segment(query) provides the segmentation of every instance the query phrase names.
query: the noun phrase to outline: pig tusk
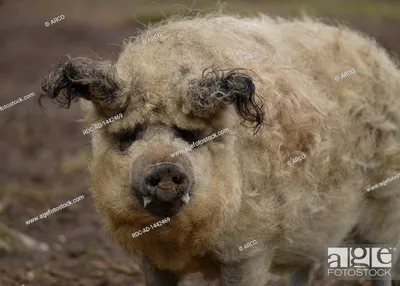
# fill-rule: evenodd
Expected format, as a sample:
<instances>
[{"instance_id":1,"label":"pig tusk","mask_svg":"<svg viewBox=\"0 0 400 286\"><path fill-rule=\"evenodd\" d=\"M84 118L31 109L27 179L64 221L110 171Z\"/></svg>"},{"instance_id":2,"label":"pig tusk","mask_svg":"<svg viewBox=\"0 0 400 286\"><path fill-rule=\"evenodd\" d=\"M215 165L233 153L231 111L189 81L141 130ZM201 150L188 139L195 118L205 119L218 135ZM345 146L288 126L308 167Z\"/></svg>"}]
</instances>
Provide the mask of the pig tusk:
<instances>
[{"instance_id":1,"label":"pig tusk","mask_svg":"<svg viewBox=\"0 0 400 286\"><path fill-rule=\"evenodd\" d=\"M145 197L143 197L143 201L144 207L145 209L147 205L151 202L152 198L149 196Z\"/></svg>"},{"instance_id":2,"label":"pig tusk","mask_svg":"<svg viewBox=\"0 0 400 286\"><path fill-rule=\"evenodd\" d=\"M182 198L183 202L187 204L189 203L190 199L190 197L188 193L186 193Z\"/></svg>"}]
</instances>

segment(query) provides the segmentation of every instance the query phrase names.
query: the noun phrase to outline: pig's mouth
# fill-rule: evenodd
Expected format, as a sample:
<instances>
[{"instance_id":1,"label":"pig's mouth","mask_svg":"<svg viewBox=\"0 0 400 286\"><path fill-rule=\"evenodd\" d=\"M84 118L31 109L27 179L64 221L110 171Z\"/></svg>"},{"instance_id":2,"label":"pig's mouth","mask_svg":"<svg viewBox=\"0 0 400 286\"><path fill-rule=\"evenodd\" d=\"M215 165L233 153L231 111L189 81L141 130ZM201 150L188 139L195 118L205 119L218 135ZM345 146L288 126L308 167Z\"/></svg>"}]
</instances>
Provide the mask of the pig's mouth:
<instances>
[{"instance_id":1,"label":"pig's mouth","mask_svg":"<svg viewBox=\"0 0 400 286\"><path fill-rule=\"evenodd\" d=\"M170 201L163 201L155 197L150 196L142 197L143 207L147 210L152 214L156 216L163 217L171 217L177 214L185 205L189 203L191 196L189 193L185 193L181 198L176 200Z\"/></svg>"}]
</instances>

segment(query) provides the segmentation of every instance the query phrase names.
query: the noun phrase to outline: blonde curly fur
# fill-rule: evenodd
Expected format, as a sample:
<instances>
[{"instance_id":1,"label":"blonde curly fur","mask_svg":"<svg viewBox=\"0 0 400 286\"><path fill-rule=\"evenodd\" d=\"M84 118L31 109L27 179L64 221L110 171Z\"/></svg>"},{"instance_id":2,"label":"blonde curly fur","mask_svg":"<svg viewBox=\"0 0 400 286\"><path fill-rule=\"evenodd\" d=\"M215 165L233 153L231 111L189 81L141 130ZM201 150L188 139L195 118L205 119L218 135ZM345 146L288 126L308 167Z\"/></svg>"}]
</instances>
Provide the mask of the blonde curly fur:
<instances>
[{"instance_id":1,"label":"blonde curly fur","mask_svg":"<svg viewBox=\"0 0 400 286\"><path fill-rule=\"evenodd\" d=\"M400 179L369 193L366 188L400 172L400 71L395 61L373 40L344 26L330 26L306 17L290 20L261 15L256 18L210 15L197 18L168 20L149 28L136 38L127 41L115 66L120 86L132 87L123 119L96 131L93 136L93 160L90 167L93 181L93 193L97 206L106 219L108 228L119 244L129 252L147 256L157 268L175 271L184 274L200 270L213 279L219 272L219 265L245 261L254 261L244 266L254 277L241 278L237 285L261 285L267 278L267 266L271 265L271 271L288 271L323 259L327 245L339 245L353 231L358 239L374 243L400 245ZM166 225L134 239L132 233L159 220L151 215L131 195L131 170L149 163L188 160L193 169L196 182L193 200ZM240 124L241 120L232 104L201 115L187 95L191 82L201 79L203 70L213 65L228 70L243 68L252 76L256 92L262 99L263 122L260 130L253 136L254 130ZM207 133L229 127L230 132L200 148L171 159L169 155L191 145L172 136L172 125L189 130L200 129ZM150 126L142 140L135 141L124 154L118 153L108 135L141 123ZM81 101L89 123L105 120L90 101ZM258 244L242 252L237 247L256 238ZM338 81L333 78L352 68L357 72ZM253 51L259 52L254 59L242 62L239 58ZM288 161L303 153L307 159L289 166ZM155 34L161 35L156 41L142 42Z\"/></svg>"}]
</instances>

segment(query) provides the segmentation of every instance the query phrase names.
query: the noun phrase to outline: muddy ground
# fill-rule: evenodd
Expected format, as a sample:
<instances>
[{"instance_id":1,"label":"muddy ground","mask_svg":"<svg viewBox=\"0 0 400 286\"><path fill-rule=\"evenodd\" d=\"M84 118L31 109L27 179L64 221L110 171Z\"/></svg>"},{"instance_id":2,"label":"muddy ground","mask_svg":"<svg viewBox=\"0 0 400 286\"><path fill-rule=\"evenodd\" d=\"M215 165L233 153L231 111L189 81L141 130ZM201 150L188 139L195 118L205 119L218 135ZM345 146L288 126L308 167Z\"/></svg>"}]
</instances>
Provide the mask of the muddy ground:
<instances>
[{"instance_id":1,"label":"muddy ground","mask_svg":"<svg viewBox=\"0 0 400 286\"><path fill-rule=\"evenodd\" d=\"M28 241L23 248L16 239L4 238L0 245L0 286L19 285L33 286L64 285L100 286L129 285L144 285L143 276L135 261L113 244L102 229L100 217L95 209L88 188L88 174L86 168L89 151L89 136L81 133L85 127L77 120L82 117L77 105L73 105L70 110L58 110L49 102L44 102L47 110L41 111L37 102L40 92L40 83L53 63L65 54L116 59L123 39L138 32L141 25L131 17L134 12L144 11L142 16L160 14L158 7L149 7L145 1L93 1L89 0L59 1L32 1L2 0L0 4L0 107L34 91L35 96L0 113L0 224L0 240L4 231L11 229L18 231L16 237L28 236L36 241ZM361 16L348 18L339 13L334 17L374 37L392 52L400 54L400 23L392 19L369 18ZM275 3L264 4L259 1L227 1L238 10L242 7L257 12L261 6L272 13L286 15L289 7ZM83 194L86 199L27 226L25 221ZM48 27L43 24L62 13L66 16L64 20ZM187 280L183 285L207 285L199 276ZM165 1L163 7L176 3ZM190 7L192 2L183 3Z\"/></svg>"}]
</instances>

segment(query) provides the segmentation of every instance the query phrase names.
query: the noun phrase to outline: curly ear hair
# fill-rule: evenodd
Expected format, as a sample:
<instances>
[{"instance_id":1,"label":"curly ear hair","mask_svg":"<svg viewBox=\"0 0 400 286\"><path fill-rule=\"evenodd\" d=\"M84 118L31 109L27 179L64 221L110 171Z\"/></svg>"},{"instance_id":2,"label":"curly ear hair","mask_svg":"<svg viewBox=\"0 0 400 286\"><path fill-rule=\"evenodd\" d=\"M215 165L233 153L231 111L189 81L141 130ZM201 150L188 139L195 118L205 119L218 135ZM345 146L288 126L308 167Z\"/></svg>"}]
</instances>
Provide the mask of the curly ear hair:
<instances>
[{"instance_id":1,"label":"curly ear hair","mask_svg":"<svg viewBox=\"0 0 400 286\"><path fill-rule=\"evenodd\" d=\"M263 122L264 115L262 109L263 104L262 99L257 93L251 76L243 72L244 69L221 70L212 66L204 70L200 80L191 80L188 91L188 98L189 102L192 107L195 114L201 117L207 117L214 114L224 106L234 104L237 114L243 119L242 124L246 121L251 123L255 123L254 130L254 135L258 132Z\"/></svg>"},{"instance_id":2,"label":"curly ear hair","mask_svg":"<svg viewBox=\"0 0 400 286\"><path fill-rule=\"evenodd\" d=\"M50 70L48 77L42 81L42 93L39 98L39 103L41 106L41 101L44 96L49 96L58 107L69 108L73 100L77 101L80 97L93 102L98 108L102 107L115 108L118 103L114 100L120 96L120 89L111 62L107 61L101 62L94 61L87 58L72 58L67 55L67 60Z\"/></svg>"}]
</instances>

